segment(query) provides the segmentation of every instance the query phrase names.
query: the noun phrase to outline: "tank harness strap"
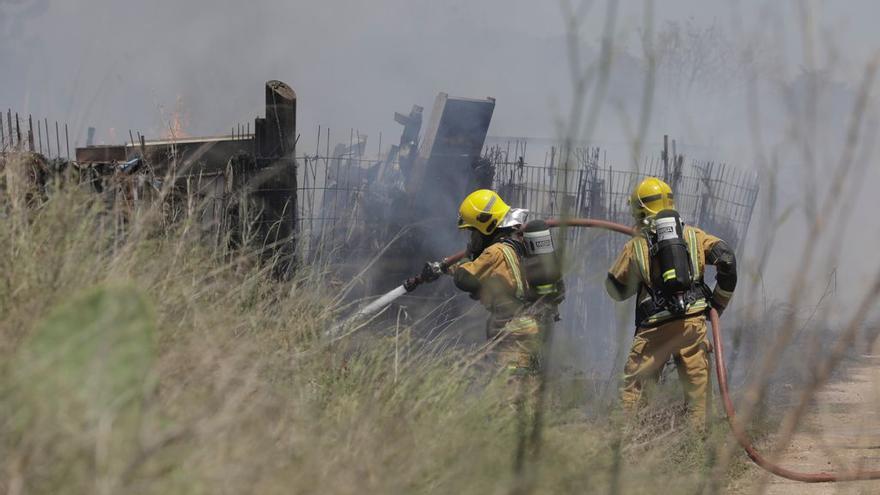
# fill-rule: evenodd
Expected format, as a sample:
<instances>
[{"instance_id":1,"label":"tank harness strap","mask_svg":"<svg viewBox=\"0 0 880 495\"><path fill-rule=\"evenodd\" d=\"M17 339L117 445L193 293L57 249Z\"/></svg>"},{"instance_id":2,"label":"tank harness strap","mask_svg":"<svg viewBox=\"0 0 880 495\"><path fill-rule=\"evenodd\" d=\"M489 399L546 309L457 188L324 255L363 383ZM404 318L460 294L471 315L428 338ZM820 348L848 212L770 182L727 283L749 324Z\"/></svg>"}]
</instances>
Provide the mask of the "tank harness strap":
<instances>
[{"instance_id":1,"label":"tank harness strap","mask_svg":"<svg viewBox=\"0 0 880 495\"><path fill-rule=\"evenodd\" d=\"M698 284L702 278L699 262L698 253L699 245L695 229L685 227L685 238L689 253L692 266L694 288L689 291L695 301L688 305L684 315L676 315L664 308L656 307L657 311L636 324L642 327L650 327L684 316L692 316L702 313L708 308L708 304ZM650 274L648 263L643 244L641 239L637 239L634 245L636 257L644 280L649 280ZM652 299L655 295L646 282L645 287Z\"/></svg>"},{"instance_id":2,"label":"tank harness strap","mask_svg":"<svg viewBox=\"0 0 880 495\"><path fill-rule=\"evenodd\" d=\"M642 280L646 282L650 280L650 269L648 264L647 253L645 252L647 243L640 238L636 238L633 243L634 251L638 266L642 276Z\"/></svg>"},{"instance_id":3,"label":"tank harness strap","mask_svg":"<svg viewBox=\"0 0 880 495\"><path fill-rule=\"evenodd\" d=\"M698 314L702 313L708 308L708 304L703 297L687 307L687 309L683 315L673 315L669 310L664 309L644 319L638 326L643 327L650 327L678 318L698 315Z\"/></svg>"},{"instance_id":4,"label":"tank harness strap","mask_svg":"<svg viewBox=\"0 0 880 495\"><path fill-rule=\"evenodd\" d=\"M691 259L693 276L692 280L696 282L700 281L702 276L700 269L698 258L698 252L699 246L697 239L696 232L691 228L685 228L687 241L687 245Z\"/></svg>"},{"instance_id":5,"label":"tank harness strap","mask_svg":"<svg viewBox=\"0 0 880 495\"><path fill-rule=\"evenodd\" d=\"M520 265L518 261L518 257L512 246L505 244L501 244L501 250L504 256L506 262L514 278L516 286L516 298L524 301L525 293L525 289L520 270Z\"/></svg>"}]
</instances>

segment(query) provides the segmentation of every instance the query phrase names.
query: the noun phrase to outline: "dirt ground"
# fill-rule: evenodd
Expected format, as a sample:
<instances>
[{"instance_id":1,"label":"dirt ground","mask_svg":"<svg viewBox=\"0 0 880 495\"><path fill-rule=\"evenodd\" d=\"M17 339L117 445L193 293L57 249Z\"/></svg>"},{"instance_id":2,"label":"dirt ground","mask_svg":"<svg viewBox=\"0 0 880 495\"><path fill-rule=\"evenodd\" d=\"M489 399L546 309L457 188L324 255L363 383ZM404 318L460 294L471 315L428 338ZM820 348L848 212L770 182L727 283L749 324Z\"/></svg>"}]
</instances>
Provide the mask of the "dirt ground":
<instances>
[{"instance_id":1,"label":"dirt ground","mask_svg":"<svg viewBox=\"0 0 880 495\"><path fill-rule=\"evenodd\" d=\"M880 470L880 346L875 346L872 354L861 356L857 364L849 368L845 376L827 386L820 392L805 421L782 458L780 464L790 469L801 471ZM816 484L808 484L791 481L770 475L765 476L762 470L753 466L744 479L750 480L735 493L762 493L770 495L865 494L880 494L880 481L851 482ZM765 453L776 439L772 437L758 447Z\"/></svg>"}]
</instances>

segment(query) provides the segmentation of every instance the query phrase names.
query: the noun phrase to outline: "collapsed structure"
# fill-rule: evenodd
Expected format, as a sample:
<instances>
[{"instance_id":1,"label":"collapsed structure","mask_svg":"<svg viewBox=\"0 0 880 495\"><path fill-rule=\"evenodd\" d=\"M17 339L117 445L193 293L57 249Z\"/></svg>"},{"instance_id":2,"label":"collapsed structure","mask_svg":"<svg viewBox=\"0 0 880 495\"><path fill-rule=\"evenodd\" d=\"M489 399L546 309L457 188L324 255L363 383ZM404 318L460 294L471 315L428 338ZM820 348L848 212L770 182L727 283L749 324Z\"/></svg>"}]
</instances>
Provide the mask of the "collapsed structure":
<instances>
[{"instance_id":1,"label":"collapsed structure","mask_svg":"<svg viewBox=\"0 0 880 495\"><path fill-rule=\"evenodd\" d=\"M78 147L71 159L66 128L55 125L54 140L49 137L50 126L37 120L37 132L7 112L5 126L0 126L0 165L8 152L28 153L33 164L30 179L37 187L59 170L72 169L97 192L106 196L121 217L121 226L144 205L161 200L166 222L195 217L207 241L254 245L271 259L280 275L290 275L296 261L328 261L341 277L356 286L350 297L381 293L419 269L422 263L462 249L464 242L453 227L458 202L475 188L495 188L510 205L530 209L532 218L568 215L629 222L626 197L642 175L662 176L676 191L676 202L685 221L721 235L737 250L743 246L758 190L756 175L712 162L689 160L666 145L660 155L645 160L638 171L612 167L600 148L547 145L535 159L537 145L528 139L486 142L496 102L493 98L475 99L438 95L426 119L423 108L415 105L408 114L394 113L394 120L402 126L399 142L383 152L380 140L377 154L367 153L367 136L352 129L343 143L332 144L331 130L319 128L314 148L298 141L296 116L297 97L292 88L277 80L265 84L265 116L235 128L226 136L148 140L139 133L124 144ZM579 345L594 325L606 326L615 320L599 281L620 241L602 234L567 232L570 277L562 327L575 344L567 347L589 353L577 361L591 362L608 358L607 351L593 356L591 349L609 349L596 340L614 342L611 331L589 336L593 345ZM441 328L462 311L454 302L424 324ZM434 295L421 290L419 296L438 303L452 295L437 283Z\"/></svg>"},{"instance_id":2,"label":"collapsed structure","mask_svg":"<svg viewBox=\"0 0 880 495\"><path fill-rule=\"evenodd\" d=\"M212 137L147 140L139 134L137 139L121 145L89 146L76 149L76 163L79 168L88 172L96 189L101 193L109 181L118 185L110 190L113 197L134 208L135 203L154 198L161 192L172 222L184 213L196 213L203 231L215 233L227 232L236 240L255 238L264 245L271 246L279 271L287 273L290 269L294 251L292 242L296 228L295 206L297 191L295 154L296 136L296 93L281 81L268 81L265 86L265 117L255 118L253 133L233 132L229 135ZM192 204L199 206L194 212Z\"/></svg>"}]
</instances>

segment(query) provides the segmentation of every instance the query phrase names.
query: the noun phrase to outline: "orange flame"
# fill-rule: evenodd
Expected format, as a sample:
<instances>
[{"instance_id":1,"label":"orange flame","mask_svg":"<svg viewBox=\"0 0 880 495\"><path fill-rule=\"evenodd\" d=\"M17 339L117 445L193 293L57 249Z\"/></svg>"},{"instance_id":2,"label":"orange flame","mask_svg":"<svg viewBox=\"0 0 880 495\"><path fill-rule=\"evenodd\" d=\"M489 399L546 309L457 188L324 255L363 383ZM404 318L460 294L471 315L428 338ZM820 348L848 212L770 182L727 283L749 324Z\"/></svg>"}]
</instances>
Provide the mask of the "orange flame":
<instances>
[{"instance_id":1,"label":"orange flame","mask_svg":"<svg viewBox=\"0 0 880 495\"><path fill-rule=\"evenodd\" d=\"M191 135L184 128L188 126L189 120L188 115L184 108L182 97L178 96L176 100L174 110L172 110L169 116L168 126L163 133L163 138L174 140L188 137Z\"/></svg>"}]
</instances>

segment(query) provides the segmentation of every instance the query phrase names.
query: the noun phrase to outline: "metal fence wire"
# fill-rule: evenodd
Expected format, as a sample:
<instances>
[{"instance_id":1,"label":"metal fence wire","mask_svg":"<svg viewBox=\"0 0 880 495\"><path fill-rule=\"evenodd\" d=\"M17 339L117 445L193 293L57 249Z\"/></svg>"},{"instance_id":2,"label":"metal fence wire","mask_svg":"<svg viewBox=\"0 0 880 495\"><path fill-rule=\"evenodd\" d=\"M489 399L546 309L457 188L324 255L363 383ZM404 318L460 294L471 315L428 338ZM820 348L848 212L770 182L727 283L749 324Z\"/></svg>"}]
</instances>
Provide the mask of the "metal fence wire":
<instances>
[{"instance_id":1,"label":"metal fence wire","mask_svg":"<svg viewBox=\"0 0 880 495\"><path fill-rule=\"evenodd\" d=\"M366 248L361 242L366 236L363 216L367 191L371 190L373 171L376 161L348 158L313 155L300 157L298 173L297 208L297 223L299 231L299 242L306 256L314 255L320 249L362 250Z\"/></svg>"},{"instance_id":2,"label":"metal fence wire","mask_svg":"<svg viewBox=\"0 0 880 495\"><path fill-rule=\"evenodd\" d=\"M530 210L530 218L548 218L566 215L604 219L626 224L632 223L628 201L633 187L646 176L658 176L669 182L675 193L676 205L684 221L722 238L738 251L743 248L759 188L756 174L720 163L694 160L686 162L678 155L668 163L658 156L645 159L635 171L611 166L604 151L594 147L574 148L569 152L559 147L551 147L543 164L532 164L525 160L526 142L511 147L489 147L484 150L482 165L489 163L493 172L491 184L509 205ZM397 162L377 154L374 159L365 158L362 147L353 146L331 153L328 146L314 154L299 156L297 218L302 256L305 261L331 251L344 273L355 271L351 265L375 255L413 219L407 217L406 196ZM607 369L613 356L606 351L619 345L615 332L607 331L617 323L616 306L609 303L602 286L605 273L622 246L621 235L574 229L566 232L567 261L566 296L560 328L571 363L589 363L591 369Z\"/></svg>"},{"instance_id":3,"label":"metal fence wire","mask_svg":"<svg viewBox=\"0 0 880 495\"><path fill-rule=\"evenodd\" d=\"M664 168L663 160L658 157L646 159L638 171L616 169L607 163L605 154L598 148L577 148L568 153L565 165L557 166L556 156L567 154L553 149L549 164L537 166L527 164L520 158L511 161L504 150L493 148L486 154L495 167L494 187L509 204L530 210L532 218L557 217L564 214L576 217L587 217L605 219L626 224L632 223L628 201L633 188L646 176L657 176L669 182L675 194L676 206L684 221L720 236L737 249L743 245L759 190L757 174L740 170L722 163L695 160Z\"/></svg>"},{"instance_id":4,"label":"metal fence wire","mask_svg":"<svg viewBox=\"0 0 880 495\"><path fill-rule=\"evenodd\" d=\"M645 159L637 171L615 168L609 164L603 151L594 147L575 148L569 152L553 147L543 165L529 165L519 156L510 157L508 149L495 148L487 150L486 156L494 166L494 187L509 204L530 210L530 218L560 217L564 215L605 219L625 224L633 223L628 202L634 187L648 175L665 179L674 190L676 206L684 221L722 238L737 250L742 250L759 190L757 174L714 162L693 160L686 162L679 156L665 163L660 156ZM565 232L566 264L566 302L562 306L561 330L567 343L561 351L572 353L567 361L571 363L589 363L584 371L613 368L613 353L606 352L620 345L616 333L609 330L619 324L616 306L609 303L603 287L605 273L621 249L623 241L619 235L575 229ZM524 144L518 144L513 149L525 149ZM623 331L633 323L626 320Z\"/></svg>"},{"instance_id":5,"label":"metal fence wire","mask_svg":"<svg viewBox=\"0 0 880 495\"><path fill-rule=\"evenodd\" d=\"M606 219L622 223L631 223L628 200L633 187L647 175L665 178L675 192L676 205L685 222L695 225L724 239L737 250L743 246L759 189L756 174L712 161L676 161L675 166L665 167L660 157L647 158L638 171L613 168L600 148L575 148L569 153L553 149L551 158L542 165L531 165L521 157L509 159L509 151L488 147L483 156L494 168L493 186L508 204L530 210L530 218L548 218L563 215ZM300 240L307 252L315 253L318 247L356 251L367 255L372 249L368 240L377 228L386 231L387 224L396 225L394 205L403 194L402 181L396 164L379 158L369 159L356 147L337 153L302 155L298 158L297 222ZM573 239L581 234L572 231ZM404 218L406 212L395 212Z\"/></svg>"},{"instance_id":6,"label":"metal fence wire","mask_svg":"<svg viewBox=\"0 0 880 495\"><path fill-rule=\"evenodd\" d=\"M0 111L0 153L28 151L41 154L46 160L59 159L71 159L68 124L62 122L54 121L54 125L50 125L49 118L35 118L30 114L20 114L8 108L5 113Z\"/></svg>"}]
</instances>

